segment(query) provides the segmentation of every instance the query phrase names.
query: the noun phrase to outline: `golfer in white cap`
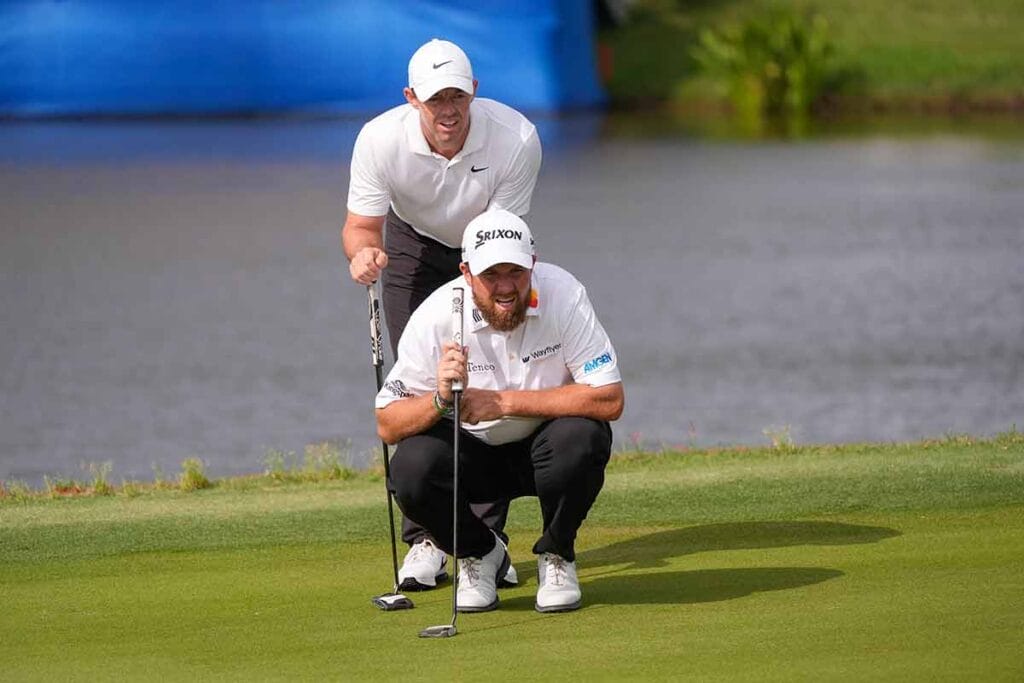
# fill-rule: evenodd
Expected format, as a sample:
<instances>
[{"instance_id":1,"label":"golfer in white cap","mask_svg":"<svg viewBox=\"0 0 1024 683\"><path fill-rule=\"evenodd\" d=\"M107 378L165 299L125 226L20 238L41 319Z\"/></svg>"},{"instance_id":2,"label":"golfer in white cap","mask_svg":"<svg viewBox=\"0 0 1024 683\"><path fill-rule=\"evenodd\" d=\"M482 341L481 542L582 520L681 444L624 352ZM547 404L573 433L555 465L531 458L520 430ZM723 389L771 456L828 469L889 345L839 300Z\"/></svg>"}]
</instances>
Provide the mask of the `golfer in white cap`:
<instances>
[{"instance_id":1,"label":"golfer in white cap","mask_svg":"<svg viewBox=\"0 0 1024 683\"><path fill-rule=\"evenodd\" d=\"M462 380L458 532L459 574L457 601L459 611L488 611L498 606L496 584L510 562L505 547L480 519L469 514L469 502L537 495L544 527L532 550L538 557L537 611L548 612L578 609L582 598L575 565L575 538L602 486L612 438L609 422L621 416L624 399L616 352L596 316L583 286L572 275L555 265L535 262L533 237L526 223L508 211L489 211L470 222L463 237L461 275L437 290L413 313L399 343L398 358L376 399L378 430L383 441L399 445L392 460L390 487L405 514L425 527L445 552L453 550L453 466L452 381ZM463 348L452 342L452 287L468 287L473 299L465 304Z\"/></svg>"},{"instance_id":2,"label":"golfer in white cap","mask_svg":"<svg viewBox=\"0 0 1024 683\"><path fill-rule=\"evenodd\" d=\"M353 280L365 286L382 279L382 299L388 333L393 352L412 311L433 291L459 273L459 246L466 223L488 209L500 208L524 217L528 212L541 161L541 145L534 125L518 111L493 100L475 97L478 84L466 53L452 42L434 39L419 47L408 63L408 86L403 91L406 102L376 117L363 126L353 148L346 219L341 236ZM401 590L428 590L446 575L444 555L423 528L403 518L402 538L411 546L398 575ZM474 510L507 543L503 530L507 512L507 501L474 505ZM518 581L513 567L501 583L512 586Z\"/></svg>"}]
</instances>

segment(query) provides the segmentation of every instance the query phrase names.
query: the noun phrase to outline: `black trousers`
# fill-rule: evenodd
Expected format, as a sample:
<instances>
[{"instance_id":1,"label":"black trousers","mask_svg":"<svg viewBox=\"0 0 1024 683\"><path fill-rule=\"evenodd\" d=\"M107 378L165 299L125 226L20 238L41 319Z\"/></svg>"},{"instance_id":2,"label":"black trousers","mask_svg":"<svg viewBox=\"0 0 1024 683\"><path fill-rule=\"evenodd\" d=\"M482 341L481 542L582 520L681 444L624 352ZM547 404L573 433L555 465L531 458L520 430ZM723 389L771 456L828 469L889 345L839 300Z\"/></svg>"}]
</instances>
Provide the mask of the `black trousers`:
<instances>
[{"instance_id":1,"label":"black trousers","mask_svg":"<svg viewBox=\"0 0 1024 683\"><path fill-rule=\"evenodd\" d=\"M492 447L464 431L460 432L458 543L458 557L481 557L493 548L494 540L486 524L470 512L470 503L527 496L539 497L544 530L532 548L534 553L552 552L570 561L575 559L575 538L604 483L604 472L611 453L612 433L608 423L585 418L569 417L547 421L525 440ZM446 418L427 431L401 441L392 460L389 486L403 512L428 530L441 549L451 554L453 546L453 423Z\"/></svg>"},{"instance_id":2,"label":"black trousers","mask_svg":"<svg viewBox=\"0 0 1024 683\"><path fill-rule=\"evenodd\" d=\"M382 275L382 301L389 340L395 358L397 355L398 342L411 314L434 290L460 274L461 248L452 248L419 234L390 210L386 220L385 250L390 260ZM508 538L504 531L508 510L508 500L498 500L473 504L473 513L478 516L507 543ZM411 545L423 539L428 534L424 528L403 516L402 521L402 540Z\"/></svg>"}]
</instances>

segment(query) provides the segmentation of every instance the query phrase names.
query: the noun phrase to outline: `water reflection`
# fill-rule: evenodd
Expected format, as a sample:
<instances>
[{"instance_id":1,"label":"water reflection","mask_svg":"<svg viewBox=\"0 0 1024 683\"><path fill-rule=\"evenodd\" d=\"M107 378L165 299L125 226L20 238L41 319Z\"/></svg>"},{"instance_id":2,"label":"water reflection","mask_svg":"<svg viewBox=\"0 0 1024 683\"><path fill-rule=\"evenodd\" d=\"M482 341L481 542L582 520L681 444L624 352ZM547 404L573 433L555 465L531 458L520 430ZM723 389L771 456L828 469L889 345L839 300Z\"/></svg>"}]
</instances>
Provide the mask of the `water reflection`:
<instances>
[{"instance_id":1,"label":"water reflection","mask_svg":"<svg viewBox=\"0 0 1024 683\"><path fill-rule=\"evenodd\" d=\"M636 439L649 445L767 443L763 430L787 428L796 442L914 439L958 430L987 435L1024 422L1024 224L1024 138L996 119L987 132L973 127L907 132L897 128L820 130L801 142L723 140L677 120L619 114L537 118L545 146L545 164L532 213L542 257L563 264L583 279L621 354L629 404L617 431L620 443ZM268 448L301 453L306 443L347 438L359 463L375 444L370 403L374 383L365 336L363 290L348 283L337 235L347 184L347 155L361 120L308 119L205 122L12 123L0 126L0 392L0 476L38 482L44 473L83 477L78 463L113 461L113 477L151 477L154 463L170 474L189 455L208 460L213 475L258 471Z\"/></svg>"}]
</instances>

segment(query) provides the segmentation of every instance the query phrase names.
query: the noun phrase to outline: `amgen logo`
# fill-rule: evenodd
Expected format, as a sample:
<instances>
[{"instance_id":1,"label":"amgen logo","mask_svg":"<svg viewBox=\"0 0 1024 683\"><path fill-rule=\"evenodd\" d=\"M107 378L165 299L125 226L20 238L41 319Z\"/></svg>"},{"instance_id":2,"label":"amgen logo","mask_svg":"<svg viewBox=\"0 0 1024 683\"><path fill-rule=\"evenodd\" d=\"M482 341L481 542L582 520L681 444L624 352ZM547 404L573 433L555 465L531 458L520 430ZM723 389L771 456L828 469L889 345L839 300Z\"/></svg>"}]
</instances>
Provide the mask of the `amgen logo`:
<instances>
[{"instance_id":1,"label":"amgen logo","mask_svg":"<svg viewBox=\"0 0 1024 683\"><path fill-rule=\"evenodd\" d=\"M588 374L595 371L604 365L612 362L612 358L609 352L605 352L605 353L587 362L584 366L584 373Z\"/></svg>"}]
</instances>

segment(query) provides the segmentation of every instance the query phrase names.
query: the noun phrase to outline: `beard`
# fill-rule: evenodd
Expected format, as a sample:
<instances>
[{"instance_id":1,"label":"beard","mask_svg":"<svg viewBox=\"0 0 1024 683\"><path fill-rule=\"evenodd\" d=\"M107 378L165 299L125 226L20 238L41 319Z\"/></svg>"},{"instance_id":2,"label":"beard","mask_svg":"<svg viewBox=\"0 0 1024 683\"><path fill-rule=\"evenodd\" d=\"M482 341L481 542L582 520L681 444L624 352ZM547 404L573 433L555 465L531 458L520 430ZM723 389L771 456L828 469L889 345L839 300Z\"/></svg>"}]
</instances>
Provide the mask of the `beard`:
<instances>
[{"instance_id":1,"label":"beard","mask_svg":"<svg viewBox=\"0 0 1024 683\"><path fill-rule=\"evenodd\" d=\"M483 317L490 326L497 331L508 332L518 327L525 320L528 301L528 296L524 296L521 292L517 292L515 305L511 310L500 309L493 300L483 300L473 291L473 301Z\"/></svg>"}]
</instances>

